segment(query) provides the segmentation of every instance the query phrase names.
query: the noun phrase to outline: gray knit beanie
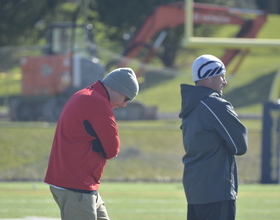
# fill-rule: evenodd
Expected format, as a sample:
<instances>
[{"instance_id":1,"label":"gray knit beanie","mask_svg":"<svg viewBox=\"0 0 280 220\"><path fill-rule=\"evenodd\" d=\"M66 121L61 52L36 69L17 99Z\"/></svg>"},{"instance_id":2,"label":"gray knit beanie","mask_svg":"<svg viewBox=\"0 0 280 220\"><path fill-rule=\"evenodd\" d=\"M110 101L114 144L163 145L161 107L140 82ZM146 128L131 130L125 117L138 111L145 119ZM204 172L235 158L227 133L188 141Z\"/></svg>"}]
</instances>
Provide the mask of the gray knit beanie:
<instances>
[{"instance_id":1,"label":"gray knit beanie","mask_svg":"<svg viewBox=\"0 0 280 220\"><path fill-rule=\"evenodd\" d=\"M133 70L129 68L118 68L109 73L101 82L108 86L112 89L125 96L132 100L137 96L139 89L139 85L135 74Z\"/></svg>"}]
</instances>

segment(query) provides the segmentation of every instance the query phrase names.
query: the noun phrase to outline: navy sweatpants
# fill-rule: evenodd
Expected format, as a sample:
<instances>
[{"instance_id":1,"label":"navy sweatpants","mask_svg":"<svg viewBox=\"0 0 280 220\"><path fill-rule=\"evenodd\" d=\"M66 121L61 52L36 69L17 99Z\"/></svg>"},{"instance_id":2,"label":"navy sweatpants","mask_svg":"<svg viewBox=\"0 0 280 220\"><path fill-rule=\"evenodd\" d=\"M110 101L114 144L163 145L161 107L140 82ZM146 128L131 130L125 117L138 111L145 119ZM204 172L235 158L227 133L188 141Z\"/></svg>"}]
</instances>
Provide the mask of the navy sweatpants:
<instances>
[{"instance_id":1,"label":"navy sweatpants","mask_svg":"<svg viewBox=\"0 0 280 220\"><path fill-rule=\"evenodd\" d=\"M235 219L236 209L235 200L230 200L228 201L224 201L212 203L202 204L188 204L188 207L187 220L233 220Z\"/></svg>"}]
</instances>

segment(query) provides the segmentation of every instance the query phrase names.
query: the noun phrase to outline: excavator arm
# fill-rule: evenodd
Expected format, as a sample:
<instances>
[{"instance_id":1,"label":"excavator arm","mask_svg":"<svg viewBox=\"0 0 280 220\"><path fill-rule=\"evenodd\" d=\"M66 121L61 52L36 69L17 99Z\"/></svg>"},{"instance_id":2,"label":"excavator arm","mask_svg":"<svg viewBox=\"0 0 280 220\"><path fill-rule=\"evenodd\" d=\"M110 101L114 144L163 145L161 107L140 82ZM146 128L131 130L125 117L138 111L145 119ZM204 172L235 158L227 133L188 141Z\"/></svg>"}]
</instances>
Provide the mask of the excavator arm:
<instances>
[{"instance_id":1,"label":"excavator arm","mask_svg":"<svg viewBox=\"0 0 280 220\"><path fill-rule=\"evenodd\" d=\"M126 66L128 62L139 54L142 49L148 45L152 38L158 34L158 37L154 44L150 47L148 54L144 58L143 63L148 63L152 58L163 41L166 35L168 30L184 24L185 20L184 2L175 2L162 5L154 9L136 32L129 42L123 53L123 58L119 64L119 66ZM195 24L224 25L238 25L242 27L235 37L250 38L254 38L260 29L266 21L266 15L263 11L257 10L247 10L231 8L224 6L194 3L194 15L193 20ZM227 65L232 61L235 56L239 54L240 50L236 49L227 49L221 60ZM254 14L256 18L254 19L247 19L245 15ZM142 75L143 71L143 67L136 73L138 77ZM243 53L243 58L248 53ZM239 66L242 60L239 61Z\"/></svg>"}]
</instances>

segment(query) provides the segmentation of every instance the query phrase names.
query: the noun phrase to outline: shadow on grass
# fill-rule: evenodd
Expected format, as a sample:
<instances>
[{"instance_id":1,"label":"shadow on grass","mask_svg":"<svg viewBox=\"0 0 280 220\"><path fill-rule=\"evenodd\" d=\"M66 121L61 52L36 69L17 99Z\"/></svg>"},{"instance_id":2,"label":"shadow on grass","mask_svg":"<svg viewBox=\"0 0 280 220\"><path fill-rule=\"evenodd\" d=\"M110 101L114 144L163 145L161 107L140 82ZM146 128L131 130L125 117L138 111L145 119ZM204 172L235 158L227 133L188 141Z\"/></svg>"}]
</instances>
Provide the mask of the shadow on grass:
<instances>
[{"instance_id":1,"label":"shadow on grass","mask_svg":"<svg viewBox=\"0 0 280 220\"><path fill-rule=\"evenodd\" d=\"M238 87L228 92L223 95L226 100L230 101L235 108L248 106L249 105L258 104L268 100L269 95L272 84L272 83L277 72L276 71L269 74L267 74L258 78L246 85L241 87Z\"/></svg>"}]
</instances>

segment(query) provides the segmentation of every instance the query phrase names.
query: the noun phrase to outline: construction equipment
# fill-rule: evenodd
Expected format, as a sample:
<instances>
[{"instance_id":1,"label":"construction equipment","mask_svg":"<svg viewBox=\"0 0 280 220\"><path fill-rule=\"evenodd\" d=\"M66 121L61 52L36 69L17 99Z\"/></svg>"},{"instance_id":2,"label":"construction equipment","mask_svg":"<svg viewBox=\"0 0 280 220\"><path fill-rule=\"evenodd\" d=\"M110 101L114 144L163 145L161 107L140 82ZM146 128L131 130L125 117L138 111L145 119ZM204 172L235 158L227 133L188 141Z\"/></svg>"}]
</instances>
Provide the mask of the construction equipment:
<instances>
[{"instance_id":1,"label":"construction equipment","mask_svg":"<svg viewBox=\"0 0 280 220\"><path fill-rule=\"evenodd\" d=\"M118 66L125 66L142 51L143 48L149 48L148 52L143 58L141 67L136 72L138 77L143 75L145 68L144 64L149 63L156 53L162 42L163 42L168 30L184 24L185 18L184 2L174 2L172 3L164 4L154 9L136 32L129 42L123 53L122 59L118 61ZM226 7L227 6L214 5L198 3L194 3L193 18L194 24L221 25L237 25L241 27L235 38L254 38L266 21L267 14L263 11L259 10L250 10ZM226 66L239 54L241 55L239 60L236 64L232 73L233 74L236 72L242 61L249 51L246 49L242 51L239 49L228 49L221 59ZM149 45L150 41L157 35L157 37L153 44Z\"/></svg>"},{"instance_id":2,"label":"construction equipment","mask_svg":"<svg viewBox=\"0 0 280 220\"><path fill-rule=\"evenodd\" d=\"M9 108L9 115L11 120L16 121L33 121L37 120L52 121L57 121L61 111L65 103L73 93L85 87L94 82L103 78L105 71L104 67L100 63L96 55L96 49L93 38L92 24L83 25L79 25L71 23L55 23L47 26L47 43L43 50L45 55L37 57L24 57L20 61L22 73L22 96L11 100Z\"/></svg>"},{"instance_id":3,"label":"construction equipment","mask_svg":"<svg viewBox=\"0 0 280 220\"><path fill-rule=\"evenodd\" d=\"M22 97L15 99L10 102L9 112L11 120L18 121L37 120L56 121L66 101L74 92L103 77L105 72L96 55L96 48L93 40L92 25L75 25L72 23L63 23L50 25L48 29L49 34L44 56L40 57L26 57L21 60L22 76ZM142 64L139 70L135 70L137 77L143 76L145 63L149 63L164 40L168 30L184 24L185 20L184 2L175 2L161 5L153 10L131 39L124 51L121 59L117 61L119 67L125 67L134 58L138 55L143 48L149 46L149 51L142 61ZM214 5L194 3L194 24L225 25L237 25L241 27L235 37L250 38L254 38L260 29L266 21L266 13L259 10L246 10ZM146 106L140 103L133 102L128 104L126 108L115 109L116 118L122 120L156 119L156 107L152 106ZM248 52L248 50L242 51L239 49L228 49L221 59L227 66L238 54L242 54L234 69L235 72ZM157 38L152 46L148 45L157 34Z\"/></svg>"},{"instance_id":4,"label":"construction equipment","mask_svg":"<svg viewBox=\"0 0 280 220\"><path fill-rule=\"evenodd\" d=\"M121 59L111 61L107 64L107 68L117 64L120 67L127 66L130 61L142 52L144 48L148 48L148 52L141 61L140 69L135 70L137 77L148 76L148 74L144 74L146 65L154 57L161 45L167 35L168 30L175 28L185 23L185 11L184 2L174 2L161 5L155 8L148 16L129 41L123 53ZM224 6L196 3L194 3L193 16L193 20L194 24L218 25L236 25L241 27L235 37L238 38L254 38L265 23L267 15L264 11L258 10L251 10L232 8ZM238 55L240 55L239 60L236 62L231 74L233 74L237 71L243 60L250 51L247 49L236 49L232 48L226 50L222 58L221 59L226 66ZM130 106L128 106L124 109L120 108L118 110L119 115L127 115L126 113L130 112ZM139 113L148 109L132 106L131 109L135 110L137 109ZM153 108L147 114L153 115ZM160 81L158 75L156 81ZM146 80L146 86L148 85ZM156 37L154 41L152 40ZM165 76L164 78L169 78Z\"/></svg>"},{"instance_id":5,"label":"construction equipment","mask_svg":"<svg viewBox=\"0 0 280 220\"><path fill-rule=\"evenodd\" d=\"M12 121L39 121L56 122L58 119L63 107L68 99L77 91L88 86L94 82L103 79L106 70L99 61L97 54L96 45L94 41L93 28L92 24L82 25L78 25L71 23L55 23L48 26L46 30L47 34L47 43L43 50L44 55L37 57L25 57L21 59L20 64L22 72L22 91L21 96L11 100L9 106L9 116ZM117 120L156 119L156 108L153 106L147 106L138 102L128 103L126 109L114 109Z\"/></svg>"}]
</instances>

